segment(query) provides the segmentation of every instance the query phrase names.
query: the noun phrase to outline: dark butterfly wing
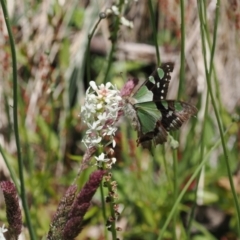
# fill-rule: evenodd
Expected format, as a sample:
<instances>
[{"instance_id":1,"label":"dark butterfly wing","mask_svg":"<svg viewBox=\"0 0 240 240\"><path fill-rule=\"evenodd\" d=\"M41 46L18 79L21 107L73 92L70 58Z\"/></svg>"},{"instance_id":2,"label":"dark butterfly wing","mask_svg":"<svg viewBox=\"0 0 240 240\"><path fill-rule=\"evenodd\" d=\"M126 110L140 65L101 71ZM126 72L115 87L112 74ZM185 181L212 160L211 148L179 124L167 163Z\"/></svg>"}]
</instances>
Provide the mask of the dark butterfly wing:
<instances>
[{"instance_id":1,"label":"dark butterfly wing","mask_svg":"<svg viewBox=\"0 0 240 240\"><path fill-rule=\"evenodd\" d=\"M170 80L171 80L171 78L170 74L173 70L173 63L166 63L161 65L160 70L162 72L163 76L160 78L158 71L159 70L155 70L151 75L153 77L154 81L151 81L149 78L145 83L145 84L149 90L153 92L153 100L162 100L166 99L167 94Z\"/></svg>"},{"instance_id":2,"label":"dark butterfly wing","mask_svg":"<svg viewBox=\"0 0 240 240\"><path fill-rule=\"evenodd\" d=\"M138 138L137 143L142 145L143 148L147 148L150 150L152 146L152 140L154 143L155 144L153 145L162 144L167 141L167 136L168 136L167 132L163 126L161 122L162 121L157 121L156 125L154 130L145 134L142 134L140 131L138 134Z\"/></svg>"},{"instance_id":3,"label":"dark butterfly wing","mask_svg":"<svg viewBox=\"0 0 240 240\"><path fill-rule=\"evenodd\" d=\"M162 113L162 117L161 122L164 128L168 131L174 130L178 130L182 125L182 124L197 113L197 108L190 104L180 101L169 100L165 100L163 101L155 101L155 103L157 107L161 112Z\"/></svg>"},{"instance_id":4,"label":"dark butterfly wing","mask_svg":"<svg viewBox=\"0 0 240 240\"><path fill-rule=\"evenodd\" d=\"M190 104L184 102L171 100L164 100L162 101L154 101L157 107L161 112L162 116L162 118L157 121L154 130L143 135L140 131L138 134L139 138L138 139L138 143L142 145L145 148L150 148L152 140L156 144L154 145L161 144L167 141L167 131L176 130L178 130L182 125L182 124L197 113L197 109L193 106Z\"/></svg>"}]
</instances>

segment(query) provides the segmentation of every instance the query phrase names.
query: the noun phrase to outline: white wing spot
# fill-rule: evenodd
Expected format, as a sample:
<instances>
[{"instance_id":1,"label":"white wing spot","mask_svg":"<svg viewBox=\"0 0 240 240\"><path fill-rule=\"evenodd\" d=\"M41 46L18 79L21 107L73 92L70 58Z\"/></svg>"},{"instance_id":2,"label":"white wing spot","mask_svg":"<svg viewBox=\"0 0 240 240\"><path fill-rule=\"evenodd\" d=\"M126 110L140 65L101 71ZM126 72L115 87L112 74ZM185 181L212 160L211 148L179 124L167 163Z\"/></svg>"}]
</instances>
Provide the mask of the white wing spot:
<instances>
[{"instance_id":1,"label":"white wing spot","mask_svg":"<svg viewBox=\"0 0 240 240\"><path fill-rule=\"evenodd\" d=\"M162 90L161 93L164 93L164 90Z\"/></svg>"},{"instance_id":2,"label":"white wing spot","mask_svg":"<svg viewBox=\"0 0 240 240\"><path fill-rule=\"evenodd\" d=\"M166 116L167 118L173 115L173 111L169 111L167 115Z\"/></svg>"},{"instance_id":3,"label":"white wing spot","mask_svg":"<svg viewBox=\"0 0 240 240\"><path fill-rule=\"evenodd\" d=\"M173 122L173 124L178 125L179 124L175 119L171 122Z\"/></svg>"},{"instance_id":4,"label":"white wing spot","mask_svg":"<svg viewBox=\"0 0 240 240\"><path fill-rule=\"evenodd\" d=\"M161 87L160 86L160 83L158 81L157 83L157 88Z\"/></svg>"},{"instance_id":5,"label":"white wing spot","mask_svg":"<svg viewBox=\"0 0 240 240\"><path fill-rule=\"evenodd\" d=\"M163 99L163 96L161 96L161 99Z\"/></svg>"}]
</instances>

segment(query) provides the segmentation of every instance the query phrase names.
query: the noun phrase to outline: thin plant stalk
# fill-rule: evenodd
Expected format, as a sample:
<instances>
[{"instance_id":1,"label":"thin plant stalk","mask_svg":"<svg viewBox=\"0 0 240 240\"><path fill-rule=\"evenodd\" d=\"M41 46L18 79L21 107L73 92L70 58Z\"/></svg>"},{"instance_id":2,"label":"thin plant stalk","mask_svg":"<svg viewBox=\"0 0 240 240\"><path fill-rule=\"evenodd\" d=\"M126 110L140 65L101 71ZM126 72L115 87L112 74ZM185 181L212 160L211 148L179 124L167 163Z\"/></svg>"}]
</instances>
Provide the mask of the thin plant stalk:
<instances>
[{"instance_id":1,"label":"thin plant stalk","mask_svg":"<svg viewBox=\"0 0 240 240\"><path fill-rule=\"evenodd\" d=\"M181 95L181 94L183 91L183 84L185 77L185 11L184 0L181 0L180 2L181 20L181 47L180 66L180 76L178 92L178 99L180 99Z\"/></svg>"},{"instance_id":2,"label":"thin plant stalk","mask_svg":"<svg viewBox=\"0 0 240 240\"><path fill-rule=\"evenodd\" d=\"M106 207L105 203L104 194L103 186L103 182L102 180L100 187L101 200L102 208L103 217L105 222L107 221ZM108 240L108 234L106 226L104 229L105 239Z\"/></svg>"},{"instance_id":3,"label":"thin plant stalk","mask_svg":"<svg viewBox=\"0 0 240 240\"><path fill-rule=\"evenodd\" d=\"M115 225L116 221L117 220L113 220L111 227L112 239L113 240L117 240L116 223ZM114 207L113 205L115 204L111 202L110 205L111 216L115 217L113 216L115 216Z\"/></svg>"},{"instance_id":4,"label":"thin plant stalk","mask_svg":"<svg viewBox=\"0 0 240 240\"><path fill-rule=\"evenodd\" d=\"M197 204L197 196L199 185L200 178L203 171L200 171L197 177L197 181L196 186L194 192L194 201L193 206L191 209L189 220L187 224L187 236L188 240L190 237L190 233L195 211ZM204 154L204 149L205 145L204 142L206 126L206 121L203 121L202 130L201 140L200 157L200 162L202 161ZM204 115L203 119L207 119L209 100L209 91L207 91L207 95L206 99ZM206 26L206 35L209 49L211 49L211 45L209 33L207 25ZM204 0L204 5L203 18L205 22L207 18L206 7L206 3Z\"/></svg>"},{"instance_id":5,"label":"thin plant stalk","mask_svg":"<svg viewBox=\"0 0 240 240\"><path fill-rule=\"evenodd\" d=\"M190 213L190 216L189 221L187 225L187 234L188 238L186 239L190 239L190 232L194 216L194 213L196 208L196 204L198 188L201 175L202 171L200 171L197 177L197 183L194 192L194 203ZM206 121L203 121L202 128L201 142L200 155L200 162L199 160L200 164L202 160L204 155L204 151L205 145L204 141L206 129ZM206 99L204 115L203 119L206 119L208 114L209 96L209 92L207 92L207 96Z\"/></svg>"},{"instance_id":6,"label":"thin plant stalk","mask_svg":"<svg viewBox=\"0 0 240 240\"><path fill-rule=\"evenodd\" d=\"M111 217L112 218L111 227L110 229L112 234L112 240L117 240L116 224L116 220L114 208L114 199L111 197L112 198L109 203L110 207ZM112 187L110 183L111 182L107 182L107 187L109 192L113 191L112 190Z\"/></svg>"},{"instance_id":7,"label":"thin plant stalk","mask_svg":"<svg viewBox=\"0 0 240 240\"><path fill-rule=\"evenodd\" d=\"M13 111L14 131L16 143L17 150L18 164L19 171L20 185L20 190L23 207L25 213L27 226L29 231L30 237L32 240L36 239L36 236L31 222L30 215L27 202L26 195L24 180L23 167L24 169L21 153L20 140L19 136L18 119L18 94L17 73L17 63L15 46L13 37L10 24L9 18L5 2L4 0L1 0L1 3L6 24L9 37L12 58L13 78Z\"/></svg>"},{"instance_id":8,"label":"thin plant stalk","mask_svg":"<svg viewBox=\"0 0 240 240\"><path fill-rule=\"evenodd\" d=\"M177 182L178 176L177 178L178 166L177 151L176 148L173 152L173 170L174 174L173 175L174 179L173 180L174 191L173 195L174 193L173 199L174 197L174 202L176 201L178 193L178 186ZM173 239L176 240L177 238L176 232L177 226L177 211L175 211L173 218Z\"/></svg>"},{"instance_id":9,"label":"thin plant stalk","mask_svg":"<svg viewBox=\"0 0 240 240\"><path fill-rule=\"evenodd\" d=\"M109 72L111 68L113 59L113 55L115 51L116 44L116 40L120 24L120 17L117 17L115 27L113 34L113 40L110 52L109 54L107 67L104 78L104 83L105 85L108 79ZM120 15L122 11L122 7L124 3L124 0L120 0L119 5L118 3L119 9L119 10Z\"/></svg>"},{"instance_id":10,"label":"thin plant stalk","mask_svg":"<svg viewBox=\"0 0 240 240\"><path fill-rule=\"evenodd\" d=\"M178 98L179 100L183 89L183 82L185 78L185 11L184 0L181 0L180 3L181 23L181 48L180 65L181 63L180 70L180 77L178 91ZM177 184L177 173L178 165L177 154L176 149L173 153L174 167L174 202L176 201L178 192L177 189L178 189ZM174 214L173 219L173 228L174 226L173 235L173 239L177 239L176 233L177 223L177 210Z\"/></svg>"},{"instance_id":11,"label":"thin plant stalk","mask_svg":"<svg viewBox=\"0 0 240 240\"><path fill-rule=\"evenodd\" d=\"M102 19L106 17L106 14L104 13L100 13L99 18L90 34L89 34L88 38L88 42L86 54L86 58L87 66L86 65L87 73L87 78L88 84L91 80L91 69L90 65L91 67L90 61L91 63L90 59L91 61L90 54L90 46L92 38L98 26Z\"/></svg>"},{"instance_id":12,"label":"thin plant stalk","mask_svg":"<svg viewBox=\"0 0 240 240\"><path fill-rule=\"evenodd\" d=\"M166 175L168 181L170 184L170 180L169 171L167 165L166 152L164 144L162 147L162 155L163 159L164 171Z\"/></svg>"},{"instance_id":13,"label":"thin plant stalk","mask_svg":"<svg viewBox=\"0 0 240 240\"><path fill-rule=\"evenodd\" d=\"M155 17L154 13L153 8L152 0L148 0L148 5L150 13L151 20L153 32L154 44L155 44L157 59L157 65L160 66L161 62L159 50L157 35L157 29L155 27Z\"/></svg>"},{"instance_id":14,"label":"thin plant stalk","mask_svg":"<svg viewBox=\"0 0 240 240\"><path fill-rule=\"evenodd\" d=\"M220 1L218 0L217 2L216 9L216 13L214 25L213 42L211 51L210 62L209 73L207 70L206 49L204 42L205 38L204 37L204 32L205 30L203 22L202 13L202 5L201 1L198 1L200 18L201 22L201 30L202 44L204 60L206 77L207 81L207 84L215 114L220 134L224 156L225 161L230 184L237 212L238 220L238 227L239 237L240 235L240 209L236 192L234 187L231 170L230 167L228 154L226 145L223 132L223 129L216 103L213 95L213 91L211 85L211 75L213 68L213 61L216 43L217 35L218 20L219 16Z\"/></svg>"}]
</instances>

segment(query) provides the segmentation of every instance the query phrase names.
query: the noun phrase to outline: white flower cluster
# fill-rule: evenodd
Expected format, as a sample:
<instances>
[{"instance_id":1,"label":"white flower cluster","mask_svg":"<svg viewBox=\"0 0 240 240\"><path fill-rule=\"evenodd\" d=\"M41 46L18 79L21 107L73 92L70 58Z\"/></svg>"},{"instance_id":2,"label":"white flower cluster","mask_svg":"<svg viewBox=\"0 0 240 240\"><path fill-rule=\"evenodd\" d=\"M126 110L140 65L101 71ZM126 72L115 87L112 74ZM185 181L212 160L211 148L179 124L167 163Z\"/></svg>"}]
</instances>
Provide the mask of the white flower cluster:
<instances>
[{"instance_id":1,"label":"white flower cluster","mask_svg":"<svg viewBox=\"0 0 240 240\"><path fill-rule=\"evenodd\" d=\"M109 82L106 85L102 84L99 86L96 85L94 81L90 81L90 86L86 92L86 96L85 103L81 110L81 115L83 122L87 123L88 129L86 135L83 140L84 143L87 148L93 147L98 145L105 136L109 140L108 144L113 142L113 148L115 145L114 136L117 129L115 126L115 124L119 117L119 113L122 109L122 99L118 90Z\"/></svg>"}]
</instances>

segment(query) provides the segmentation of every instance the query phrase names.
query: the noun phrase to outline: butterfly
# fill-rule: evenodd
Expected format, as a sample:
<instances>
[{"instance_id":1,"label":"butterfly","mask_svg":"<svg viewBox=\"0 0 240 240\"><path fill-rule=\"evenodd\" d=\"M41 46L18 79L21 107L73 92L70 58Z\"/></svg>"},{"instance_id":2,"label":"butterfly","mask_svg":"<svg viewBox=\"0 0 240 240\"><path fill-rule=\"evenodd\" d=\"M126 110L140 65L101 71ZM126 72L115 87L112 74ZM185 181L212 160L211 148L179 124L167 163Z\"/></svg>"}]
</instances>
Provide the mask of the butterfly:
<instances>
[{"instance_id":1,"label":"butterfly","mask_svg":"<svg viewBox=\"0 0 240 240\"><path fill-rule=\"evenodd\" d=\"M142 82L139 79L135 78L128 80L121 91L121 95L125 102L124 113L130 118L132 125L138 134L137 144L142 146L143 148L147 148L151 151L153 145L162 144L167 141L168 132L172 130L178 130L182 125L186 121L197 113L197 108L188 103L182 101L166 100L169 84L171 77L170 73L173 71L173 63L165 63L155 70L148 79Z\"/></svg>"}]
</instances>

